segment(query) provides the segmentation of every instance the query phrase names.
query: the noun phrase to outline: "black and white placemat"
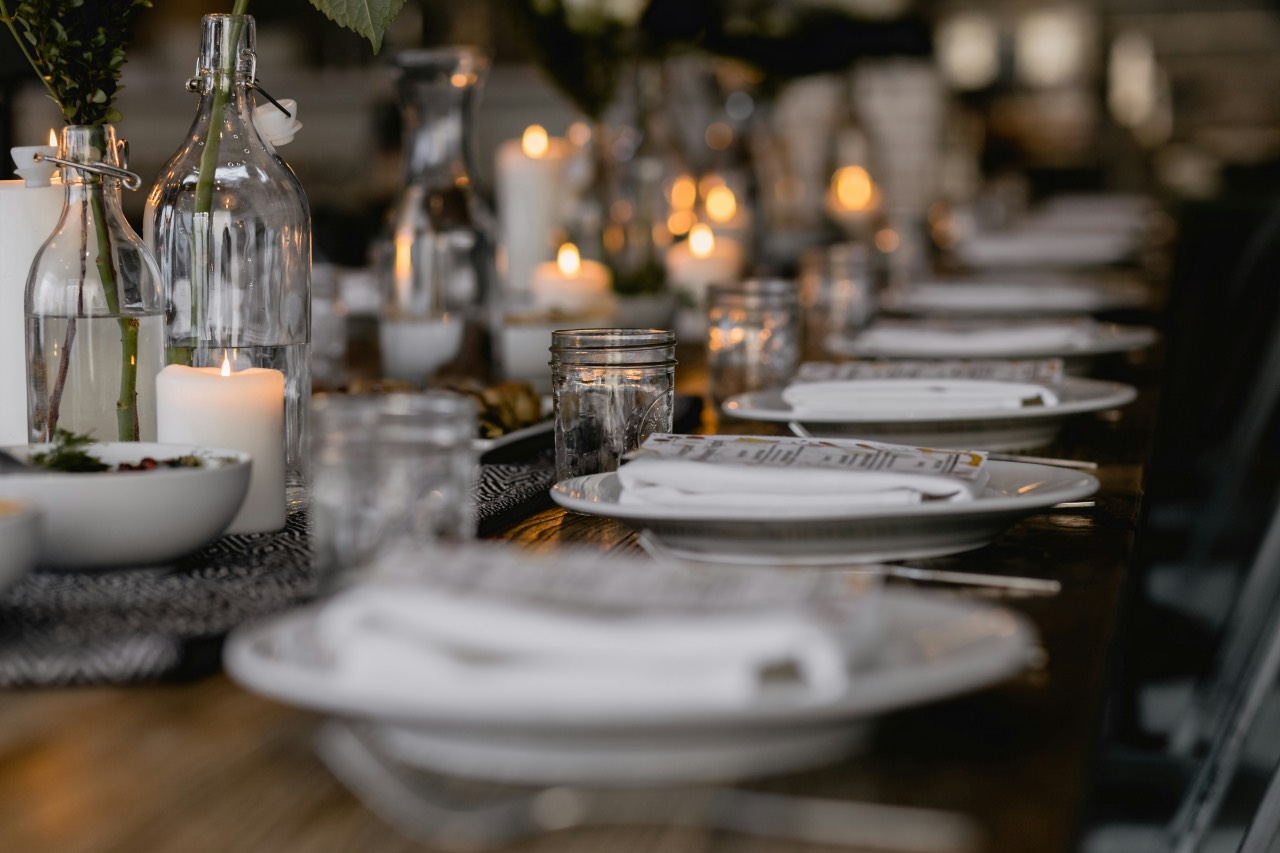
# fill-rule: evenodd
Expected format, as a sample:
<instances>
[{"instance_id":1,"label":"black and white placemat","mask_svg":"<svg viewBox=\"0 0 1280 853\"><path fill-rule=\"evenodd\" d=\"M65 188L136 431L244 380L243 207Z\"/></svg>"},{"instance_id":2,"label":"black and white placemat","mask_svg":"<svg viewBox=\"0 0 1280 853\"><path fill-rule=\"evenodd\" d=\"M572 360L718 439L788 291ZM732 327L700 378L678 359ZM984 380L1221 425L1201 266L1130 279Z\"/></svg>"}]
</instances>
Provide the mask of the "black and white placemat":
<instances>
[{"instance_id":1,"label":"black and white placemat","mask_svg":"<svg viewBox=\"0 0 1280 853\"><path fill-rule=\"evenodd\" d=\"M317 579L312 568L307 514L291 514L283 531L273 534L228 536L172 566L93 572L36 572L0 596L0 686L19 686L136 682L197 677L217 669L220 640L231 628L250 618L271 614L310 599L317 593ZM482 465L475 492L478 527L482 536L546 505L555 472L544 463Z\"/></svg>"}]
</instances>

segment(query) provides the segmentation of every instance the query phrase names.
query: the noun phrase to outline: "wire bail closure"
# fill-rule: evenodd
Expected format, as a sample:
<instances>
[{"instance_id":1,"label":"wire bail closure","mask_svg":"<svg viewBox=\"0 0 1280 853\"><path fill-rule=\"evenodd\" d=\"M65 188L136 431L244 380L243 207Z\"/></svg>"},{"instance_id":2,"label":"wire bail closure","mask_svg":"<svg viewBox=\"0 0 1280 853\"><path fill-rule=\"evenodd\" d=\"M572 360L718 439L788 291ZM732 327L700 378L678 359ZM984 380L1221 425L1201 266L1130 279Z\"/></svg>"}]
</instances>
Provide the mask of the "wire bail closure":
<instances>
[{"instance_id":1,"label":"wire bail closure","mask_svg":"<svg viewBox=\"0 0 1280 853\"><path fill-rule=\"evenodd\" d=\"M129 170L104 163L79 163L38 152L34 156L35 161L45 161L57 164L64 167L72 168L82 171L120 179L125 188L132 191L139 190L143 182L139 175Z\"/></svg>"}]
</instances>

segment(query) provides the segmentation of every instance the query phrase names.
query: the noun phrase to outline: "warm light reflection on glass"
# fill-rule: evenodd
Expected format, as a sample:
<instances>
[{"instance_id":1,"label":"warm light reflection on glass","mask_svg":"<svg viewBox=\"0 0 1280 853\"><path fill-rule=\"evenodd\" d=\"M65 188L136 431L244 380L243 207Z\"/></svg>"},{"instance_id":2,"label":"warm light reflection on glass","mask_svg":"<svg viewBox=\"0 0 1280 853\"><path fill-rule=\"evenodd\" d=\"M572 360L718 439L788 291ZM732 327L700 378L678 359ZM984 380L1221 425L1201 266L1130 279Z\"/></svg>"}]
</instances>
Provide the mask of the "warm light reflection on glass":
<instances>
[{"instance_id":1,"label":"warm light reflection on glass","mask_svg":"<svg viewBox=\"0 0 1280 853\"><path fill-rule=\"evenodd\" d=\"M224 353L224 359L221 368L221 376L228 377L231 373L231 367L228 353Z\"/></svg>"},{"instance_id":2,"label":"warm light reflection on glass","mask_svg":"<svg viewBox=\"0 0 1280 853\"><path fill-rule=\"evenodd\" d=\"M671 206L677 210L685 210L692 209L696 201L697 193L697 187L692 177L684 174L674 179L671 190Z\"/></svg>"},{"instance_id":3,"label":"warm light reflection on glass","mask_svg":"<svg viewBox=\"0 0 1280 853\"><path fill-rule=\"evenodd\" d=\"M731 189L726 186L719 186L711 189L706 196L705 204L707 215L713 222L726 223L733 219L737 211L736 197Z\"/></svg>"},{"instance_id":4,"label":"warm light reflection on glass","mask_svg":"<svg viewBox=\"0 0 1280 853\"><path fill-rule=\"evenodd\" d=\"M875 192L873 183L866 169L860 166L848 166L838 170L833 177L833 184L838 204L841 208L851 211L862 211L873 207Z\"/></svg>"},{"instance_id":5,"label":"warm light reflection on glass","mask_svg":"<svg viewBox=\"0 0 1280 853\"><path fill-rule=\"evenodd\" d=\"M583 147L590 141L591 135L591 128L586 122L574 122L569 127L566 135L570 142L576 147Z\"/></svg>"},{"instance_id":6,"label":"warm light reflection on glass","mask_svg":"<svg viewBox=\"0 0 1280 853\"><path fill-rule=\"evenodd\" d=\"M48 135L48 146L58 147L58 138L55 130L51 128Z\"/></svg>"},{"instance_id":7,"label":"warm light reflection on glass","mask_svg":"<svg viewBox=\"0 0 1280 853\"><path fill-rule=\"evenodd\" d=\"M541 159L546 155L549 149L549 137L547 131L541 125L530 125L524 132L522 138L521 145L524 155L534 159Z\"/></svg>"},{"instance_id":8,"label":"warm light reflection on glass","mask_svg":"<svg viewBox=\"0 0 1280 853\"><path fill-rule=\"evenodd\" d=\"M897 249L900 243L900 237L898 233L891 228L882 228L875 234L875 243L878 250L883 253L891 253Z\"/></svg>"},{"instance_id":9,"label":"warm light reflection on glass","mask_svg":"<svg viewBox=\"0 0 1280 853\"><path fill-rule=\"evenodd\" d=\"M455 87L460 88L465 87L469 81L468 75L460 72L453 74L450 79L451 84Z\"/></svg>"},{"instance_id":10,"label":"warm light reflection on glass","mask_svg":"<svg viewBox=\"0 0 1280 853\"><path fill-rule=\"evenodd\" d=\"M394 254L393 271L395 288L401 304L407 304L411 294L413 274L412 261L412 249L414 241L412 227L398 230L394 239Z\"/></svg>"},{"instance_id":11,"label":"warm light reflection on glass","mask_svg":"<svg viewBox=\"0 0 1280 853\"><path fill-rule=\"evenodd\" d=\"M689 245L691 253L696 257L701 258L709 257L714 252L715 246L715 239L713 233L708 225L700 223L691 229L689 235Z\"/></svg>"},{"instance_id":12,"label":"warm light reflection on glass","mask_svg":"<svg viewBox=\"0 0 1280 853\"><path fill-rule=\"evenodd\" d=\"M566 243L560 246L557 255L557 265L561 273L567 276L576 276L581 270L581 259L579 251L574 243Z\"/></svg>"}]
</instances>

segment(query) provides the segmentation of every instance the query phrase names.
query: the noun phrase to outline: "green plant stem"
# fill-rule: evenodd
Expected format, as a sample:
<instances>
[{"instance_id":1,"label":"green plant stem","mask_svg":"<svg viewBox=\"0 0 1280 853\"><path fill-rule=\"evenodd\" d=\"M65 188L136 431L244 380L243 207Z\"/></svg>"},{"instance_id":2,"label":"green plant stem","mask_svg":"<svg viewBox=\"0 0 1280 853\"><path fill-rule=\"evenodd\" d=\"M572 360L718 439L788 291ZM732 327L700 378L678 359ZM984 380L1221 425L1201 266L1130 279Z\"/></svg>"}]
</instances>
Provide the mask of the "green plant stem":
<instances>
[{"instance_id":1,"label":"green plant stem","mask_svg":"<svg viewBox=\"0 0 1280 853\"><path fill-rule=\"evenodd\" d=\"M140 440L136 395L139 322L137 318L119 316L117 321L121 334L121 370L120 391L117 403L117 434L120 441ZM105 187L100 182L85 185L93 215L98 250L96 264L109 312L114 315L122 315L117 284L117 278L106 216Z\"/></svg>"},{"instance_id":2,"label":"green plant stem","mask_svg":"<svg viewBox=\"0 0 1280 853\"><path fill-rule=\"evenodd\" d=\"M191 306L191 334L197 351L203 348L205 332L201 316L203 301L207 296L212 263L211 249L212 229L211 216L214 186L225 110L230 96L238 61L237 48L243 24L239 19L233 22L229 38L229 49L221 51L219 66L214 72L210 119L199 164L195 190L192 227ZM248 0L236 0L231 15L242 16L247 12Z\"/></svg>"}]
</instances>

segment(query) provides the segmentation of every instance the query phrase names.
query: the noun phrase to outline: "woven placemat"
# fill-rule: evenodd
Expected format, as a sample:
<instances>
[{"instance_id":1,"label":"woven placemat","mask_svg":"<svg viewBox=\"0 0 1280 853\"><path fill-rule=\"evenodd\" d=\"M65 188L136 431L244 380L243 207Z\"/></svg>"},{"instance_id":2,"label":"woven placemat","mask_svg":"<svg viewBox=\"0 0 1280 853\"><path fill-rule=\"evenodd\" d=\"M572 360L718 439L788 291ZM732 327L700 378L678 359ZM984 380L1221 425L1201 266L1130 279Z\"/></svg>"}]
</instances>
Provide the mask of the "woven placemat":
<instances>
[{"instance_id":1,"label":"woven placemat","mask_svg":"<svg viewBox=\"0 0 1280 853\"><path fill-rule=\"evenodd\" d=\"M312 567L307 513L291 514L283 531L272 534L227 536L175 565L96 572L38 572L28 576L0 597L0 686L20 686L141 682L198 677L218 668L220 639L232 628L247 619L277 612L316 596L318 582ZM553 469L543 463L482 465L475 492L478 527L482 536L548 504L547 492L554 479Z\"/></svg>"}]
</instances>

